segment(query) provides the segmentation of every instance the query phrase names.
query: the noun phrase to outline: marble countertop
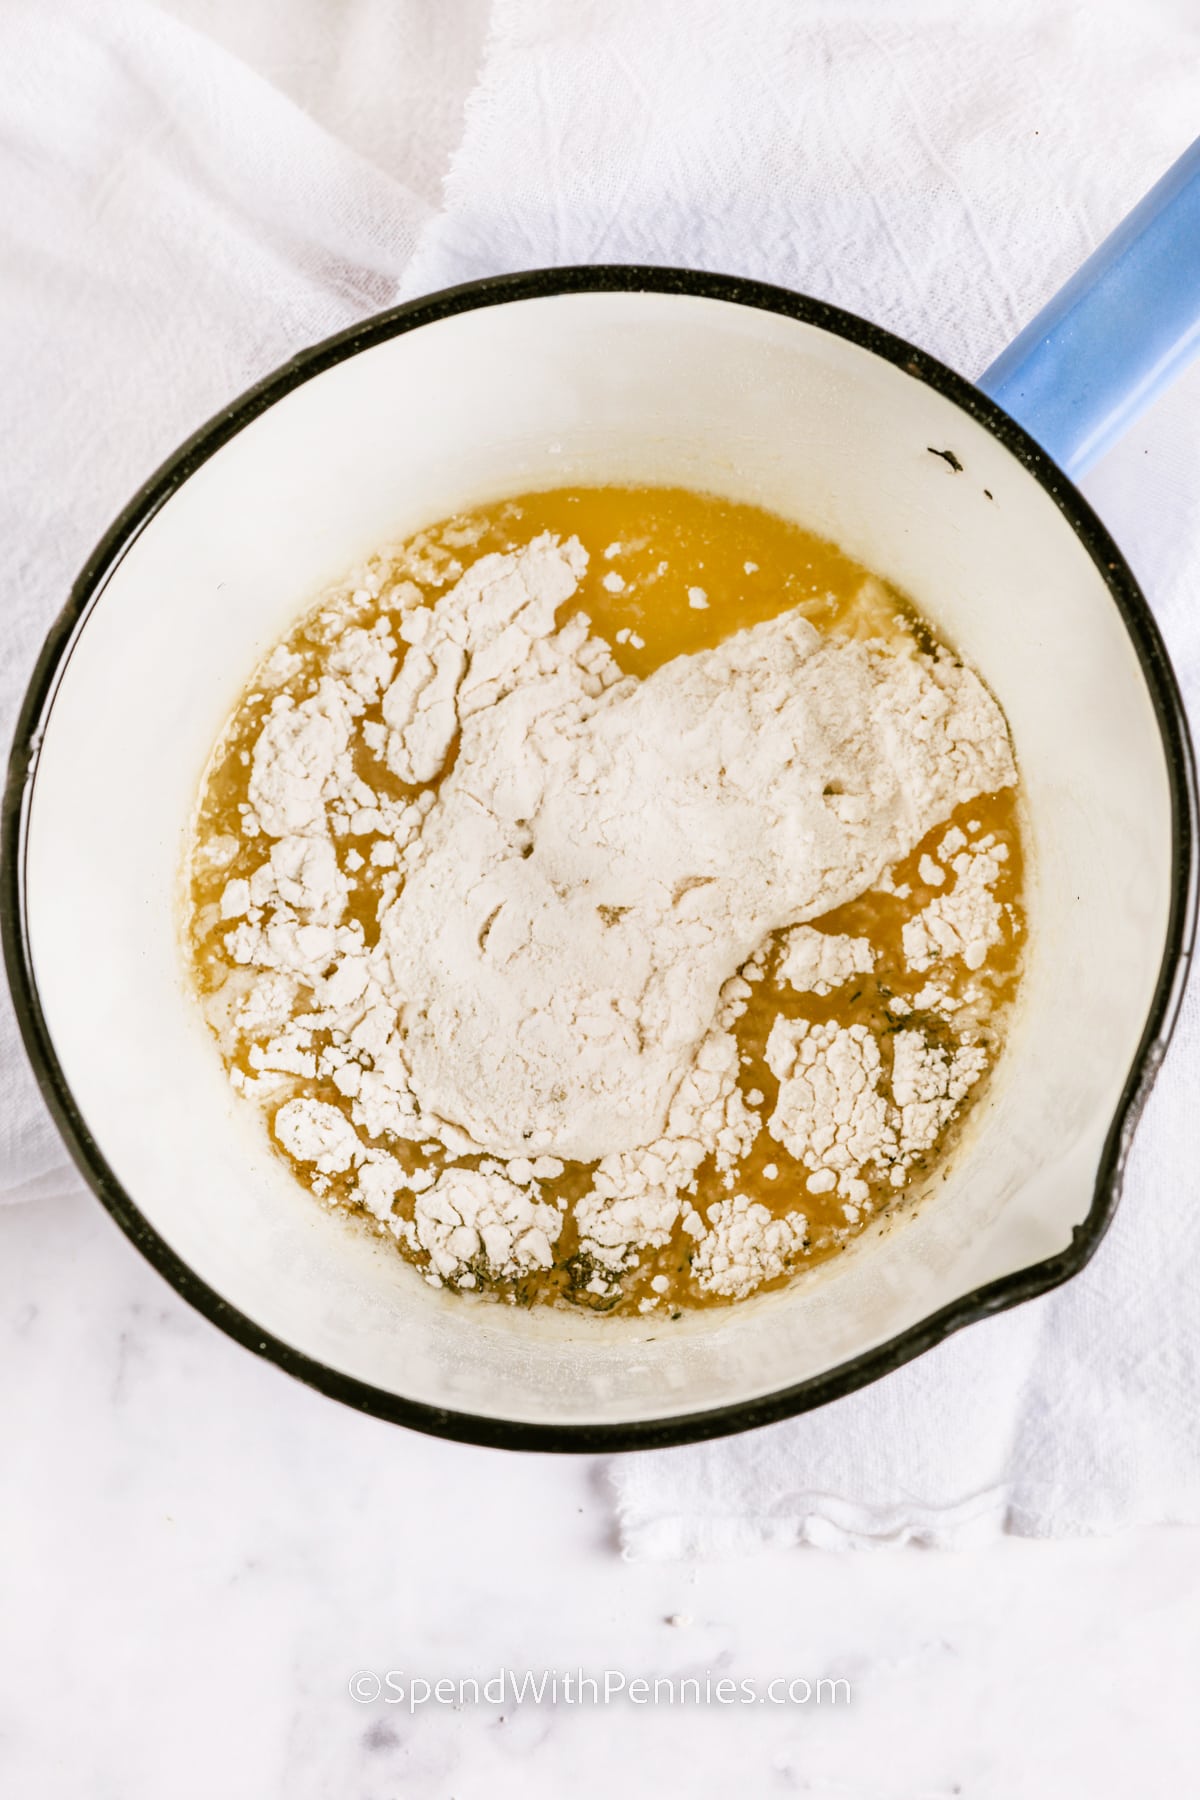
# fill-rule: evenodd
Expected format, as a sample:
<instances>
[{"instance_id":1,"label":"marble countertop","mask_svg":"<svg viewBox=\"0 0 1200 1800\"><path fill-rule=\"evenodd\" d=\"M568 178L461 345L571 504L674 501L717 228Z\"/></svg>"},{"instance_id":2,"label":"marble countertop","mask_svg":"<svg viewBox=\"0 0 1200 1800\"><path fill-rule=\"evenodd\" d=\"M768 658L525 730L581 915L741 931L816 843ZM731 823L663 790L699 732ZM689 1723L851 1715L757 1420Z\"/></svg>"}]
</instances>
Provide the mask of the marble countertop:
<instances>
[{"instance_id":1,"label":"marble countertop","mask_svg":"<svg viewBox=\"0 0 1200 1800\"><path fill-rule=\"evenodd\" d=\"M91 1198L82 1196L0 1211L0 1330L3 1334L4 1677L0 1701L0 1790L47 1800L210 1800L214 1794L276 1800L455 1800L535 1794L686 1793L693 1800L744 1790L848 1800L1056 1800L1186 1792L1200 1747L1191 1676L1200 1655L1200 1535L1171 1527L1094 1543L1005 1542L965 1553L793 1551L704 1566L631 1563L621 1559L605 1465L595 1460L513 1455L432 1441L345 1410L248 1355L185 1306L133 1251ZM411 1703L412 1684L471 1676L482 1686L501 1670L609 1675L610 1703L523 1700ZM640 1704L617 1684L652 1679L699 1682L843 1679L851 1694L790 1705L759 1699L704 1705Z\"/></svg>"}]
</instances>

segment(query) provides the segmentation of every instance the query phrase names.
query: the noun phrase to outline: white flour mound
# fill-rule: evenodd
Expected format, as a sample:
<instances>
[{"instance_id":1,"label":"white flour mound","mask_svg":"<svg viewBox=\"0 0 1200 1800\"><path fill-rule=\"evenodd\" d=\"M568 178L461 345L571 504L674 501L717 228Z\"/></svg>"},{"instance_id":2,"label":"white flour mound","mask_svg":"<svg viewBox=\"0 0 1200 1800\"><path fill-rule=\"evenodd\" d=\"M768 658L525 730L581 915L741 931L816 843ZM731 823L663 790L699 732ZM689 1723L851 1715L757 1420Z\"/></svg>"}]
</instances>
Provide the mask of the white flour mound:
<instances>
[{"instance_id":1,"label":"white flour mound","mask_svg":"<svg viewBox=\"0 0 1200 1800\"><path fill-rule=\"evenodd\" d=\"M615 678L607 651L578 620L552 635L547 612L528 603L529 632L488 665L488 705L466 690L457 702L458 755L423 825L404 885L380 923L412 1090L422 1111L455 1124L480 1148L504 1157L543 1153L590 1162L661 1138L672 1099L715 1019L721 987L773 930L826 912L861 894L959 803L1012 782L1015 776L1004 718L976 675L956 662L825 637L794 612L738 633L714 649L673 660L642 681ZM441 741L450 742L454 685L444 671L464 663L427 657ZM411 732L408 692L395 712Z\"/></svg>"},{"instance_id":2,"label":"white flour mound","mask_svg":"<svg viewBox=\"0 0 1200 1800\"><path fill-rule=\"evenodd\" d=\"M513 554L484 556L430 607L414 587L367 631L352 625L331 637L323 672L304 696L276 693L253 750L242 832L263 847L257 868L227 883L219 908L233 969L212 1006L227 1051L244 1044L249 1068L230 1071L241 1091L275 1104L275 1134L324 1194L332 1178L354 1172L353 1198L429 1263L429 1280L475 1286L478 1269L509 1277L550 1264L563 1212L542 1197L566 1159L596 1164L591 1190L574 1205L579 1242L596 1267L592 1290L607 1294L635 1248L665 1244L678 1220L696 1241L696 1279L711 1292L736 1296L773 1277L806 1240L802 1214L777 1221L734 1189L735 1169L762 1129L761 1093L741 1094L734 1022L762 971L770 933L791 926L779 979L819 995L873 963L866 940L820 934L803 924L864 893L960 803L1011 784L1016 775L1003 716L977 677L949 655L822 636L796 612L765 622L639 680L624 674L581 612L558 623L588 561L579 543L544 535ZM768 1130L807 1166L813 1193L836 1187L853 1207L866 1170L919 1152L979 1075L980 1053L949 1058L898 1038L893 1103L885 1104L873 1039L779 1022L768 1053L782 1090ZM975 968L993 930L999 852L950 831L939 852L955 880L904 934L909 964L921 970L951 949ZM376 943L349 912L349 896L367 860L382 873ZM709 1156L730 1193L704 1220L686 1198ZM408 1171L380 1142L419 1144L435 1164ZM259 675L267 689L290 677L279 652ZM297 1085L316 1080L336 1088L345 1110ZM416 1195L412 1219L392 1210L402 1189ZM389 795L383 769L416 792Z\"/></svg>"}]
</instances>

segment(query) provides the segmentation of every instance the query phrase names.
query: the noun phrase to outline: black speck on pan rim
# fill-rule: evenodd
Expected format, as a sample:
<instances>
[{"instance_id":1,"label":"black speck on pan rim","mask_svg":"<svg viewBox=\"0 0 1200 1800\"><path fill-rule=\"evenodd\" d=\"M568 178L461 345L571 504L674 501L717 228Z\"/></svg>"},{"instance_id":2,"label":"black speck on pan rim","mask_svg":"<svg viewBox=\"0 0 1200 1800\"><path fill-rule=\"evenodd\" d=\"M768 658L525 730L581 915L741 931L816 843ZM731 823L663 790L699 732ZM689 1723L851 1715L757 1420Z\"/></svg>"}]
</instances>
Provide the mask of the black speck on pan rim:
<instances>
[{"instance_id":1,"label":"black speck on pan rim","mask_svg":"<svg viewBox=\"0 0 1200 1800\"><path fill-rule=\"evenodd\" d=\"M679 1445L751 1429L825 1405L900 1367L968 1324L1046 1292L1078 1273L1090 1259L1115 1213L1133 1132L1165 1053L1180 1005L1194 943L1197 905L1197 794L1194 756L1181 695L1155 620L1125 560L1086 500L1039 445L986 395L924 351L836 306L757 281L689 270L632 265L596 265L530 271L471 282L382 312L300 354L227 406L187 441L140 489L87 561L40 653L22 707L9 760L0 825L0 936L19 1023L40 1088L80 1172L127 1236L183 1298L235 1340L320 1392L368 1414L445 1438L516 1450L598 1453ZM706 298L763 310L814 326L876 354L949 399L1004 444L1054 501L1096 564L1135 648L1161 733L1171 793L1172 891L1163 956L1147 1021L1104 1145L1090 1209L1062 1253L968 1293L911 1329L825 1373L759 1398L685 1416L613 1424L563 1425L497 1419L431 1407L399 1397L327 1367L264 1331L196 1276L158 1235L110 1170L65 1080L40 1004L28 942L25 881L26 833L39 750L62 672L89 614L130 547L174 492L227 441L288 393L330 367L393 337L460 313L522 300L585 292L649 292Z\"/></svg>"}]
</instances>

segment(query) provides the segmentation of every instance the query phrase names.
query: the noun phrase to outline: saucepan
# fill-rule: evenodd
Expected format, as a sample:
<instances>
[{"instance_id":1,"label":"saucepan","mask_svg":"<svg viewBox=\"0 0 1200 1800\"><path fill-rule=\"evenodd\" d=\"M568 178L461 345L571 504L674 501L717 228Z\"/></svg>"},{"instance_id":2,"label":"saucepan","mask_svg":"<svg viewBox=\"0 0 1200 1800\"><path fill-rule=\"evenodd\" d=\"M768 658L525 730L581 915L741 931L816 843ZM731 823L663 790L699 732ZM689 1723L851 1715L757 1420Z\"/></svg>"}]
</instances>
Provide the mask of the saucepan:
<instances>
[{"instance_id":1,"label":"saucepan","mask_svg":"<svg viewBox=\"0 0 1200 1800\"><path fill-rule=\"evenodd\" d=\"M1161 638L1131 571L1073 480L1193 348L1200 311L1200 148L1194 148L976 386L863 318L791 292L727 276L651 267L573 267L478 281L384 313L296 358L201 429L137 494L85 567L41 654L18 726L4 802L6 961L30 1056L64 1137L93 1190L135 1244L182 1296L243 1344L328 1394L378 1416L447 1436L512 1447L577 1450L676 1443L746 1428L824 1403L882 1375L969 1323L1049 1289L1083 1268L1113 1215L1132 1129L1167 1043L1191 950L1196 898L1196 797L1187 723ZM209 749L257 660L313 596L376 546L459 510L543 485L670 482L762 505L814 529L908 592L990 683L1010 722L1024 783L1032 867L1028 964L1022 1003L1001 1065L936 1193L792 1289L672 1321L596 1319L492 1305L433 1291L385 1244L314 1205L271 1150L264 1126L231 1089L186 983L180 947L181 865L187 826Z\"/></svg>"}]
</instances>

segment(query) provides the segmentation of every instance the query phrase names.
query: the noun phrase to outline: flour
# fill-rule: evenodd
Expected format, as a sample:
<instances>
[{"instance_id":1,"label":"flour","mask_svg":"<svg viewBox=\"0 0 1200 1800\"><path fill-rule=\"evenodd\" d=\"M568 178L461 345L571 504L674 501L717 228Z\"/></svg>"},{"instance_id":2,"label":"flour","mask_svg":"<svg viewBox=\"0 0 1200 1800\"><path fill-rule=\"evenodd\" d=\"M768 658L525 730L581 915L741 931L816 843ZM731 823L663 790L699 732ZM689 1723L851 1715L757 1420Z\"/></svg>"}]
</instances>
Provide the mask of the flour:
<instances>
[{"instance_id":1,"label":"flour","mask_svg":"<svg viewBox=\"0 0 1200 1800\"><path fill-rule=\"evenodd\" d=\"M609 1153L598 1163L591 1192L575 1209L582 1242L598 1262L617 1271L626 1265L630 1245L652 1247L665 1243L679 1215L681 1194L694 1190L696 1172L710 1155L721 1172L731 1171L753 1145L762 1120L743 1097L737 1083L739 1061L736 1041L728 1032L716 1031L706 1036L671 1102L663 1135L646 1147Z\"/></svg>"},{"instance_id":2,"label":"flour","mask_svg":"<svg viewBox=\"0 0 1200 1800\"><path fill-rule=\"evenodd\" d=\"M765 1206L739 1194L728 1200L715 1202L709 1212L711 1227L699 1244L692 1263L693 1274L701 1290L740 1299L764 1283L779 1277L803 1249L807 1239L807 1222L803 1214L794 1211L776 1219Z\"/></svg>"},{"instance_id":3,"label":"flour","mask_svg":"<svg viewBox=\"0 0 1200 1800\"><path fill-rule=\"evenodd\" d=\"M955 879L948 893L940 894L903 928L904 952L910 968L922 973L941 960L959 957L968 970L981 968L990 948L1000 939L1003 913L992 892L1008 854L1006 846L985 838L959 850L949 858Z\"/></svg>"},{"instance_id":4,"label":"flour","mask_svg":"<svg viewBox=\"0 0 1200 1800\"><path fill-rule=\"evenodd\" d=\"M316 694L297 707L287 695L277 698L254 750L248 796L261 830L274 837L323 827L325 795L339 758L348 746L352 715L339 683L323 679Z\"/></svg>"},{"instance_id":5,"label":"flour","mask_svg":"<svg viewBox=\"0 0 1200 1800\"><path fill-rule=\"evenodd\" d=\"M835 1186L853 1202L865 1197L864 1168L885 1169L895 1158L896 1140L884 1094L880 1090L882 1062L878 1043L864 1025L840 1028L832 1023L816 1024L777 1018L767 1043L767 1063L780 1082L778 1101L768 1127L773 1137L810 1172L809 1190L817 1194Z\"/></svg>"},{"instance_id":6,"label":"flour","mask_svg":"<svg viewBox=\"0 0 1200 1800\"><path fill-rule=\"evenodd\" d=\"M871 645L823 639L802 617L787 614L732 637L715 649L666 664L641 682L615 678L606 650L575 621L543 642L545 654L493 705L460 718L459 756L440 789L403 888L381 920L381 938L402 1020L411 1085L423 1110L459 1124L478 1148L506 1156L543 1151L586 1162L660 1138L668 1106L713 1020L722 985L774 929L829 910L860 893L958 802L1013 778L1008 739L994 704L973 673L949 662L890 655Z\"/></svg>"},{"instance_id":7,"label":"flour","mask_svg":"<svg viewBox=\"0 0 1200 1800\"><path fill-rule=\"evenodd\" d=\"M787 933L784 942L784 952L776 971L778 980L801 993L810 992L823 996L843 985L857 974L871 973L877 956L868 939L848 935L822 932L807 926L799 926Z\"/></svg>"},{"instance_id":8,"label":"flour","mask_svg":"<svg viewBox=\"0 0 1200 1800\"><path fill-rule=\"evenodd\" d=\"M387 763L394 774L406 783L430 782L440 771L453 738L464 720L499 702L535 663L533 645L551 640L556 608L573 593L587 558L575 539L563 546L542 538L514 556L484 556L434 609L415 609L405 616L400 633L411 647L383 700L383 719L388 726Z\"/></svg>"},{"instance_id":9,"label":"flour","mask_svg":"<svg viewBox=\"0 0 1200 1800\"><path fill-rule=\"evenodd\" d=\"M769 1133L811 1172L807 1185L812 1193L836 1190L856 1207L867 1199L866 1172L884 1173L899 1188L914 1160L930 1147L986 1067L986 1055L977 1047L960 1045L951 1053L927 1043L918 1031L906 1030L895 1033L889 1097L885 1066L878 1043L864 1027L790 1021L781 1016L775 1020L767 1045L767 1063L780 1082L777 1105L768 1124Z\"/></svg>"},{"instance_id":10,"label":"flour","mask_svg":"<svg viewBox=\"0 0 1200 1800\"><path fill-rule=\"evenodd\" d=\"M537 1268L550 1268L553 1258L552 1246L562 1229L562 1216L554 1206L539 1201L533 1188L521 1186L499 1173L451 1169L442 1174L428 1190L418 1196L415 1211L415 1235L443 1279L455 1279L459 1286L473 1285L471 1264L482 1264L492 1276L513 1277Z\"/></svg>"},{"instance_id":11,"label":"flour","mask_svg":"<svg viewBox=\"0 0 1200 1800\"><path fill-rule=\"evenodd\" d=\"M363 1151L358 1135L343 1113L333 1106L313 1099L299 1098L287 1102L276 1114L274 1129L278 1140L297 1160L312 1164L320 1173L331 1174L345 1171L361 1158Z\"/></svg>"},{"instance_id":12,"label":"flour","mask_svg":"<svg viewBox=\"0 0 1200 1800\"><path fill-rule=\"evenodd\" d=\"M571 603L588 561L580 543L543 534L520 550L478 558L428 606L412 583L398 583L372 625L358 622L379 587L321 615L325 651L306 691L304 659L276 650L258 678L265 711L251 753L241 833L262 850L254 868L227 880L218 905L231 972L210 1010L243 1091L282 1098L272 1129L321 1194L334 1183L425 1262L430 1280L468 1287L550 1269L567 1215L552 1189L569 1164L591 1170L572 1215L592 1294L619 1294L619 1277L682 1230L694 1239L693 1276L701 1291L736 1298L789 1269L808 1241L804 1213L777 1215L736 1189L737 1171L764 1128L806 1171L807 1188L861 1207L873 1173L900 1185L984 1071L984 1052L964 1042L949 1050L900 1030L886 1059L869 1030L777 1017L765 1054L779 1091L764 1127L762 1090L746 1084L735 1027L765 971L772 934L787 930L775 976L793 995L823 997L876 967L871 941L805 924L890 881L889 871L958 806L1016 779L1003 717L976 675L948 655L822 635L797 612L782 614L635 679ZM922 880L949 883L904 929L905 957L916 972L955 955L977 969L1000 929L995 887L1005 846L947 831ZM703 1169L715 1170L727 1192L701 1212L693 1201ZM354 896L369 874L378 895L368 929ZM703 611L709 595L692 586L688 606Z\"/></svg>"},{"instance_id":13,"label":"flour","mask_svg":"<svg viewBox=\"0 0 1200 1800\"><path fill-rule=\"evenodd\" d=\"M896 1131L898 1153L907 1159L932 1147L946 1122L986 1068L986 1054L978 1046L960 1045L950 1052L929 1044L915 1031L902 1031L895 1035L891 1084L894 1104L900 1115Z\"/></svg>"}]
</instances>

